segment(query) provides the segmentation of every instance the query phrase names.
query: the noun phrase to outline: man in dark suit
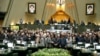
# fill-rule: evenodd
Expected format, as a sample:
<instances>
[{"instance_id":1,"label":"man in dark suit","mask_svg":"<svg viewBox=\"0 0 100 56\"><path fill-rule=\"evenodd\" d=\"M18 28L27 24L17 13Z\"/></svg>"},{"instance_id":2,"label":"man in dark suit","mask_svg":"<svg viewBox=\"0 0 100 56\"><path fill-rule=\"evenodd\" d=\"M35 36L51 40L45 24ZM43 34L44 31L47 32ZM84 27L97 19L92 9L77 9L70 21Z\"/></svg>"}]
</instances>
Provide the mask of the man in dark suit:
<instances>
[{"instance_id":1,"label":"man in dark suit","mask_svg":"<svg viewBox=\"0 0 100 56\"><path fill-rule=\"evenodd\" d=\"M0 33L0 42L2 42L5 38L5 36L2 30Z\"/></svg>"},{"instance_id":2,"label":"man in dark suit","mask_svg":"<svg viewBox=\"0 0 100 56\"><path fill-rule=\"evenodd\" d=\"M92 41L91 42L92 37L92 33L87 33L85 36L85 42L87 43L91 43Z\"/></svg>"},{"instance_id":3,"label":"man in dark suit","mask_svg":"<svg viewBox=\"0 0 100 56\"><path fill-rule=\"evenodd\" d=\"M79 42L84 42L85 41L84 37L80 34L79 36L76 36L76 43Z\"/></svg>"},{"instance_id":4,"label":"man in dark suit","mask_svg":"<svg viewBox=\"0 0 100 56\"><path fill-rule=\"evenodd\" d=\"M59 38L56 36L55 36L51 39L52 43L51 43L53 47L59 47L60 42L60 38Z\"/></svg>"},{"instance_id":5,"label":"man in dark suit","mask_svg":"<svg viewBox=\"0 0 100 56\"><path fill-rule=\"evenodd\" d=\"M67 38L65 36L61 36L60 41L60 46L61 48L65 48L67 44Z\"/></svg>"},{"instance_id":6,"label":"man in dark suit","mask_svg":"<svg viewBox=\"0 0 100 56\"><path fill-rule=\"evenodd\" d=\"M98 36L95 34L94 33L91 39L92 44L94 42L98 42Z\"/></svg>"},{"instance_id":7,"label":"man in dark suit","mask_svg":"<svg viewBox=\"0 0 100 56\"><path fill-rule=\"evenodd\" d=\"M24 32L23 32L18 36L17 40L26 41L27 39L27 38Z\"/></svg>"},{"instance_id":8,"label":"man in dark suit","mask_svg":"<svg viewBox=\"0 0 100 56\"><path fill-rule=\"evenodd\" d=\"M7 37L8 41L13 42L15 38L14 33L15 32L9 32L7 36L8 38Z\"/></svg>"},{"instance_id":9,"label":"man in dark suit","mask_svg":"<svg viewBox=\"0 0 100 56\"><path fill-rule=\"evenodd\" d=\"M27 42L34 41L35 41L36 37L31 33L27 33L26 36L26 40Z\"/></svg>"}]
</instances>

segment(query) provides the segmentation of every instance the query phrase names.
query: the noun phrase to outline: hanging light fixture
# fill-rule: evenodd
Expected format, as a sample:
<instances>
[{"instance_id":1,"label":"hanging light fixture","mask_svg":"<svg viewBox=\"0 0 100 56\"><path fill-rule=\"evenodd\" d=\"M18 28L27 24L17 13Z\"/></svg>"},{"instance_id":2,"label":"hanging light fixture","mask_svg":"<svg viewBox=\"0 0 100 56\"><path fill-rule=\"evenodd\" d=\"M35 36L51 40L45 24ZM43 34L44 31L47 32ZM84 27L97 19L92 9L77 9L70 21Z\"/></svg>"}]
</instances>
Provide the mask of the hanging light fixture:
<instances>
[{"instance_id":1,"label":"hanging light fixture","mask_svg":"<svg viewBox=\"0 0 100 56\"><path fill-rule=\"evenodd\" d=\"M65 11L65 0L56 0L56 10L61 10Z\"/></svg>"}]
</instances>

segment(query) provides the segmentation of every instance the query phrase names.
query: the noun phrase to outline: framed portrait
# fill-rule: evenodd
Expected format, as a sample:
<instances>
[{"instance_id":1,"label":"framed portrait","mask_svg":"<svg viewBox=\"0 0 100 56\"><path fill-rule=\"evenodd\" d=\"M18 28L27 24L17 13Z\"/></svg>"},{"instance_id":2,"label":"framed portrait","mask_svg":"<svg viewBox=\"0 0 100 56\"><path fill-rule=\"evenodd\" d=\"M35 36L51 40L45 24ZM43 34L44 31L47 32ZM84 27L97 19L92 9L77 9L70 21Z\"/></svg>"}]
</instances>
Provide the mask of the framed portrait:
<instances>
[{"instance_id":1,"label":"framed portrait","mask_svg":"<svg viewBox=\"0 0 100 56\"><path fill-rule=\"evenodd\" d=\"M28 13L35 14L36 14L36 3L28 3Z\"/></svg>"},{"instance_id":2,"label":"framed portrait","mask_svg":"<svg viewBox=\"0 0 100 56\"><path fill-rule=\"evenodd\" d=\"M94 3L89 3L87 4L86 5L86 15L94 15Z\"/></svg>"}]
</instances>

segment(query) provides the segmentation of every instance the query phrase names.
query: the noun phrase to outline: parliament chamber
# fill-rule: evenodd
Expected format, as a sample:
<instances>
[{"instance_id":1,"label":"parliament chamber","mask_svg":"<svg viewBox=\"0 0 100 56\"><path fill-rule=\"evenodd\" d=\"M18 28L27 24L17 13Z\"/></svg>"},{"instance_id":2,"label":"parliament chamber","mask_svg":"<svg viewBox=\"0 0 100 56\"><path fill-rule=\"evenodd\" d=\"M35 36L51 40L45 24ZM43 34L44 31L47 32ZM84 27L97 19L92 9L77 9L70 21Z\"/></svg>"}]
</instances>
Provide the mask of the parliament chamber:
<instances>
[{"instance_id":1,"label":"parliament chamber","mask_svg":"<svg viewBox=\"0 0 100 56\"><path fill-rule=\"evenodd\" d=\"M100 56L100 5L100 0L61 0L0 0L0 56Z\"/></svg>"}]
</instances>

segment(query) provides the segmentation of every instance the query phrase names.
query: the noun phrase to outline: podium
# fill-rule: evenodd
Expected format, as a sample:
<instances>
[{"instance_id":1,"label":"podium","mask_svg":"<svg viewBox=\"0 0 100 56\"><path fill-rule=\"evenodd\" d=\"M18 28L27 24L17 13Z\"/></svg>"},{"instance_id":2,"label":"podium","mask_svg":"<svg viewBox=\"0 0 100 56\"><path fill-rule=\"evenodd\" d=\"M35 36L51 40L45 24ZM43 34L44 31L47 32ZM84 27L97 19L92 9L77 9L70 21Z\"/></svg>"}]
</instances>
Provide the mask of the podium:
<instances>
[{"instance_id":1,"label":"podium","mask_svg":"<svg viewBox=\"0 0 100 56\"><path fill-rule=\"evenodd\" d=\"M65 32L72 33L72 30L70 25L66 24L51 24L51 28L46 31L53 32L58 32L56 33Z\"/></svg>"}]
</instances>

